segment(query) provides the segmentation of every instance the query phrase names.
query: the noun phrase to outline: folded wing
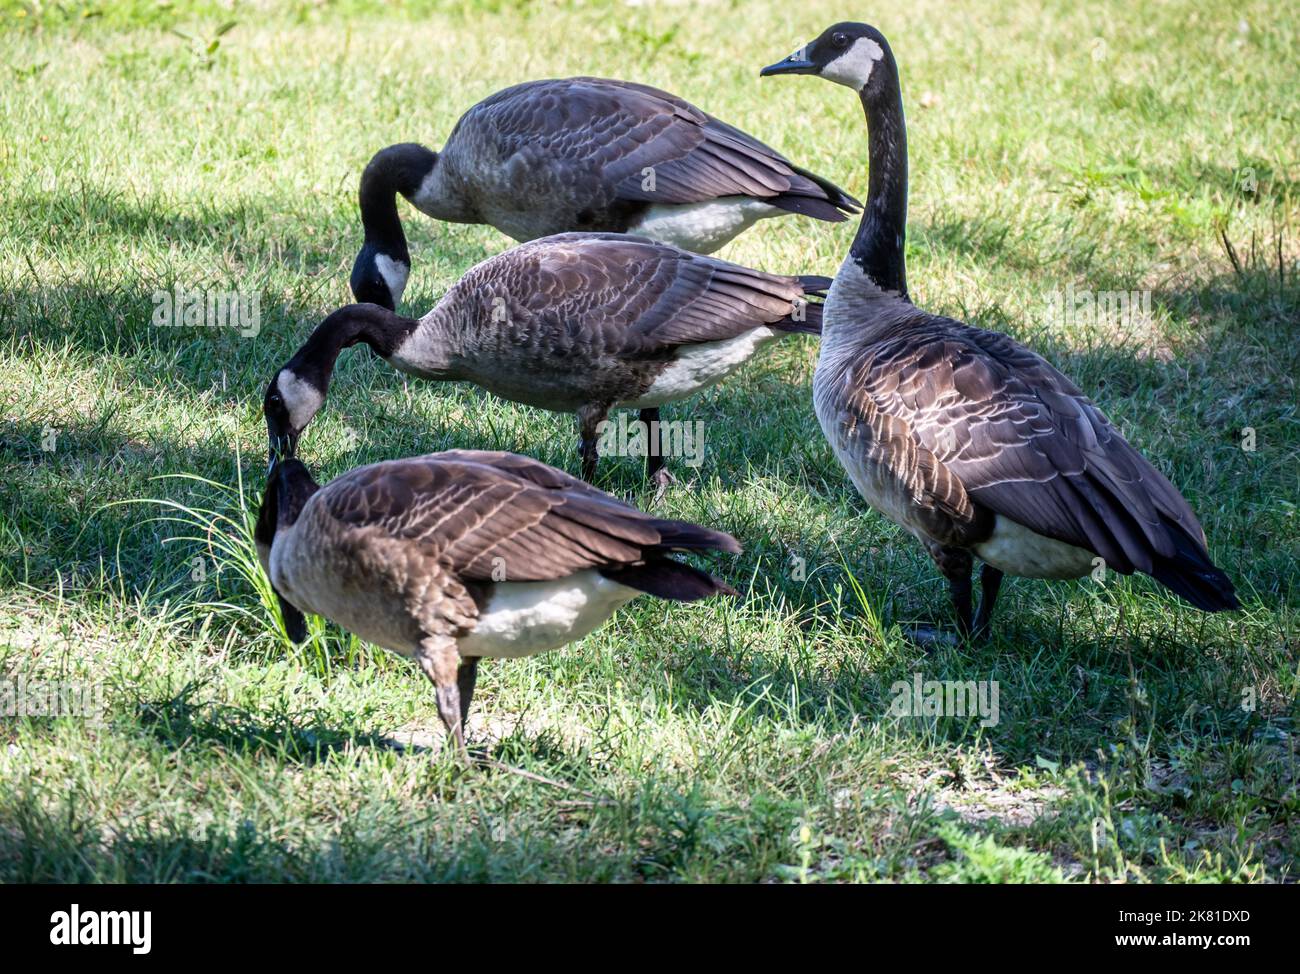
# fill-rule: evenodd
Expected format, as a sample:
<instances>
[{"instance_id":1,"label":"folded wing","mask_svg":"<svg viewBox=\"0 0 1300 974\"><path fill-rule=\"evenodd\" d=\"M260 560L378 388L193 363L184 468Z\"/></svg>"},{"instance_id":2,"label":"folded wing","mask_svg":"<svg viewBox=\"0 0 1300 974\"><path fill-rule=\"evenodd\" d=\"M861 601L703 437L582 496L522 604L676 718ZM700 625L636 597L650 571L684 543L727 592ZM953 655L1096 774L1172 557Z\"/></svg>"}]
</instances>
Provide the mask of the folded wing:
<instances>
[{"instance_id":1,"label":"folded wing","mask_svg":"<svg viewBox=\"0 0 1300 974\"><path fill-rule=\"evenodd\" d=\"M1203 609L1236 607L1230 581L1210 562L1202 528L1180 492L1121 436L1099 409L1071 381L1037 355L1006 336L919 313L899 325L896 338L883 340L852 382L878 411L906 424L910 437L959 482L969 500L1045 536L1096 552L1117 572L1147 572Z\"/></svg>"}]
</instances>

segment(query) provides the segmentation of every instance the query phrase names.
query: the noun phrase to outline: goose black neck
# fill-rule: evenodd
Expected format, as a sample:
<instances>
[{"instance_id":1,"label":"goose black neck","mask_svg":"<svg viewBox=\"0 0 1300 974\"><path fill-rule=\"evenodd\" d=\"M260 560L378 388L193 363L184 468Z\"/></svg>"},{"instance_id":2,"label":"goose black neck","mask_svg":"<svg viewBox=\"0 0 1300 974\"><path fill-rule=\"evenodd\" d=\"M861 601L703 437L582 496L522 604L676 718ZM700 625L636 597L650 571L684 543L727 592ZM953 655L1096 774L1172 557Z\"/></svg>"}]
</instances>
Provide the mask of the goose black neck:
<instances>
[{"instance_id":1,"label":"goose black neck","mask_svg":"<svg viewBox=\"0 0 1300 974\"><path fill-rule=\"evenodd\" d=\"M277 461L270 475L254 531L255 539L260 543L270 547L277 530L289 528L296 522L305 504L319 488L304 464L295 458Z\"/></svg>"},{"instance_id":2,"label":"goose black neck","mask_svg":"<svg viewBox=\"0 0 1300 974\"><path fill-rule=\"evenodd\" d=\"M409 254L396 203L396 194L400 193L409 198L417 192L424 179L436 164L436 153L418 144L407 143L390 146L376 153L363 172L360 183L359 199L365 242L372 245L381 253L409 264Z\"/></svg>"},{"instance_id":3,"label":"goose black neck","mask_svg":"<svg viewBox=\"0 0 1300 974\"><path fill-rule=\"evenodd\" d=\"M868 277L882 290L895 292L907 300L904 248L906 226L908 169L906 129L896 67L888 56L876 68L883 76L872 79L870 95L866 89L860 95L867 121L869 140L869 191L859 229L849 254Z\"/></svg>"},{"instance_id":4,"label":"goose black neck","mask_svg":"<svg viewBox=\"0 0 1300 974\"><path fill-rule=\"evenodd\" d=\"M303 508L312 495L320 489L305 465L297 459L290 459L280 462L277 477L277 527L284 528L292 526L297 520Z\"/></svg>"},{"instance_id":5,"label":"goose black neck","mask_svg":"<svg viewBox=\"0 0 1300 974\"><path fill-rule=\"evenodd\" d=\"M319 324L287 365L298 375L308 379L323 393L327 390L335 363L342 350L360 343L367 345L374 354L387 359L418 324L418 320L404 317L375 304L353 304L335 311Z\"/></svg>"}]
</instances>

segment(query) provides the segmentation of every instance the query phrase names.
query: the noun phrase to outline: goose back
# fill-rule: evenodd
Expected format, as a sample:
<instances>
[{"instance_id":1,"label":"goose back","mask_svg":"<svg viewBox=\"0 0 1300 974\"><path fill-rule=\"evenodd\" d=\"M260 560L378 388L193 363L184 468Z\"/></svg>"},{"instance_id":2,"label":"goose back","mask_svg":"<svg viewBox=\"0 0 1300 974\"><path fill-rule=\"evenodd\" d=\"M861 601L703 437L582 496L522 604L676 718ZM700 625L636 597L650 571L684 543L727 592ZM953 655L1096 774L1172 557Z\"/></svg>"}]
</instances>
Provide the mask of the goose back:
<instances>
[{"instance_id":1,"label":"goose back","mask_svg":"<svg viewBox=\"0 0 1300 974\"><path fill-rule=\"evenodd\" d=\"M857 202L833 184L798 167L770 147L671 94L646 85L608 79L581 77L528 82L498 92L473 107L458 121L427 181L412 197L413 204L435 216L447 213L449 197L466 213L522 241L572 230L634 232L654 207L677 206L725 199L765 201L776 212L798 213L837 222L857 209ZM745 225L761 214L751 209Z\"/></svg>"},{"instance_id":2,"label":"goose back","mask_svg":"<svg viewBox=\"0 0 1300 974\"><path fill-rule=\"evenodd\" d=\"M527 243L478 264L463 276L388 360L401 370L428 375L430 361L503 397L547 409L570 412L590 403L645 405L683 398L726 377L763 345L789 331L819 332L821 306L806 299L828 285L828 279L769 274L644 239L622 235L573 233Z\"/></svg>"}]
</instances>

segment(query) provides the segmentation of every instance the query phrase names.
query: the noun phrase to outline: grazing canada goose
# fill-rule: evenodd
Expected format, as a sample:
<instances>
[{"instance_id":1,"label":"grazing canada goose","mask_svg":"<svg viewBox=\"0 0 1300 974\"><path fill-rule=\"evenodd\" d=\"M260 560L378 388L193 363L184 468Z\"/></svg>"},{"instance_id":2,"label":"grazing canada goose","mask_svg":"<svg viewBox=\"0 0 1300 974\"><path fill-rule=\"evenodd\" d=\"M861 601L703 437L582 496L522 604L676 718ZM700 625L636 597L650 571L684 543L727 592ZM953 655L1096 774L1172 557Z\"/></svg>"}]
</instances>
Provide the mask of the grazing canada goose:
<instances>
[{"instance_id":1,"label":"grazing canada goose","mask_svg":"<svg viewBox=\"0 0 1300 974\"><path fill-rule=\"evenodd\" d=\"M857 201L826 180L797 167L768 146L664 91L623 81L583 77L529 82L500 91L471 108L458 122L440 154L416 144L391 145L375 155L362 175L359 198L365 237L350 280L355 299L396 310L409 276L410 258L394 199L398 192L432 218L461 223L488 223L519 242L571 231L634 233L700 253L714 252L759 219L794 213L834 222L859 209Z\"/></svg>"},{"instance_id":2,"label":"grazing canada goose","mask_svg":"<svg viewBox=\"0 0 1300 974\"><path fill-rule=\"evenodd\" d=\"M277 594L291 639L305 639L304 612L324 616L371 642L415 660L436 688L439 715L464 756L464 731L480 658L522 657L558 648L595 630L619 607L643 593L682 602L735 591L711 575L667 556L673 551L741 551L731 535L687 522L654 518L542 462L509 453L457 450L359 467L319 487L301 462L293 458L273 464L254 533L259 558Z\"/></svg>"},{"instance_id":3,"label":"grazing canada goose","mask_svg":"<svg viewBox=\"0 0 1300 974\"><path fill-rule=\"evenodd\" d=\"M1147 573L1200 609L1215 612L1239 607L1230 580L1210 560L1203 531L1186 501L1172 484L1130 445L1079 388L1042 358L1004 335L920 311L908 299L904 263L907 186L906 136L897 66L886 39L872 26L841 22L784 60L761 70L762 75L815 74L858 91L867 119L869 142L869 193L858 233L824 303L823 334L814 383L815 411L834 452L867 502L918 537L948 580L961 634L986 635L1003 573L1039 578L1076 578L1092 572L1099 556L1114 571ZM971 576L974 556L983 561L978 618L971 619Z\"/></svg>"},{"instance_id":4,"label":"grazing canada goose","mask_svg":"<svg viewBox=\"0 0 1300 974\"><path fill-rule=\"evenodd\" d=\"M787 333L818 333L822 308L804 299L829 287L829 278L767 274L641 238L615 234L570 233L522 244L471 268L422 319L406 318L375 304L348 305L327 317L270 383L265 401L273 451L293 452L298 436L324 402L333 366L342 349L362 342L399 370L428 379L470 381L509 401L578 414L584 479L592 480L596 470L598 428L613 407L638 408L643 422L658 424L658 406L688 397L726 377L763 346ZM649 474L661 487L667 478L659 448L650 443Z\"/></svg>"}]
</instances>

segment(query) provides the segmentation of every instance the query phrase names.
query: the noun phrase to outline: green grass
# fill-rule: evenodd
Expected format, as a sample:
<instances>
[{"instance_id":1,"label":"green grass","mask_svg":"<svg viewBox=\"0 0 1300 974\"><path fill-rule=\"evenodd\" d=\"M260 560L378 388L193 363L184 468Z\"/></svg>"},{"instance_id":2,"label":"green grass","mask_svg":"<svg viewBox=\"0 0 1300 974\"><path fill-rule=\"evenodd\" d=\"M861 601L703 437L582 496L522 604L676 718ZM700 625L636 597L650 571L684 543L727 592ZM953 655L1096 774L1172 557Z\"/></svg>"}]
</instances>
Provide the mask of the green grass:
<instances>
[{"instance_id":1,"label":"green grass","mask_svg":"<svg viewBox=\"0 0 1300 974\"><path fill-rule=\"evenodd\" d=\"M1006 585L992 644L923 654L902 639L900 624L948 621L943 585L914 541L861 505L823 441L809 406L815 342L793 340L725 385L665 415L706 422L708 454L664 499L665 512L732 530L747 551L718 565L744 597L683 607L641 599L583 642L544 657L484 665L470 739L498 763L469 775L432 747L442 739L430 688L411 666L318 621L304 647L287 645L246 545L247 508L261 491L263 385L319 318L348 299L347 274L360 239L354 196L359 171L376 148L410 138L438 146L466 106L519 79L587 73L646 81L679 93L861 195L865 193L865 127L848 92L810 79L758 81L757 71L850 11L838 4L712 3L702 15L681 4L371 3L0 3L0 671L9 679L81 681L104 688L104 719L0 719L0 879L11 881L456 880L1295 881L1300 867L1296 748L1300 486L1297 50L1300 18L1263 0L1217 9L1177 0L1134 13L1122 2L923 3L857 12L885 30L901 63L911 140L910 286L919 305L1014 334L1067 370L1186 493L1244 601L1240 614L1205 617L1143 579ZM342 360L328 405L301 451L324 479L363 462L458 446L517 449L575 472L573 421L486 398L469 388L410 383L362 353ZM406 209L415 268L404 308L418 314L474 262L508 245L494 229L436 224ZM723 256L776 271L832 274L854 230L792 219L752 229ZM150 327L151 292L178 284L261 294L259 335ZM1001 719L891 716L892 683L924 678L999 681ZM1153 291L1151 313L1123 329L1047 319L1045 295L1068 287ZM634 462L609 463L606 488L646 502ZM1241 450L1242 427L1256 430L1257 450Z\"/></svg>"}]
</instances>

